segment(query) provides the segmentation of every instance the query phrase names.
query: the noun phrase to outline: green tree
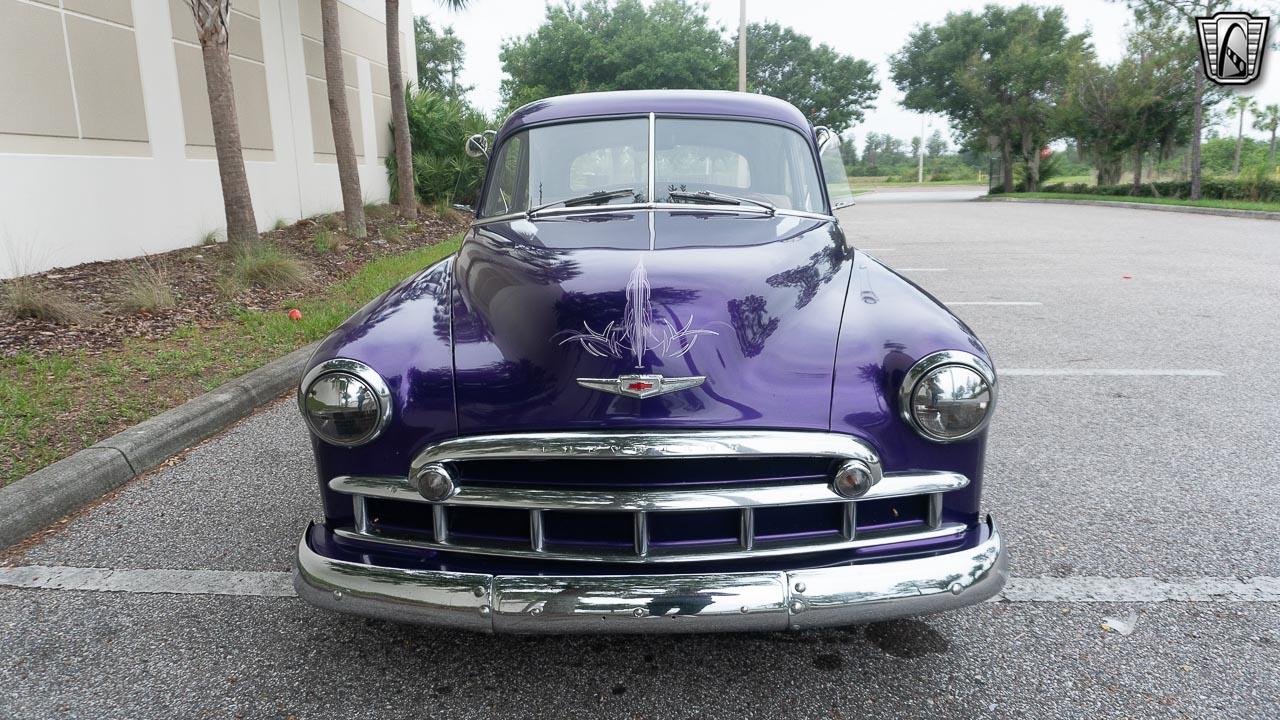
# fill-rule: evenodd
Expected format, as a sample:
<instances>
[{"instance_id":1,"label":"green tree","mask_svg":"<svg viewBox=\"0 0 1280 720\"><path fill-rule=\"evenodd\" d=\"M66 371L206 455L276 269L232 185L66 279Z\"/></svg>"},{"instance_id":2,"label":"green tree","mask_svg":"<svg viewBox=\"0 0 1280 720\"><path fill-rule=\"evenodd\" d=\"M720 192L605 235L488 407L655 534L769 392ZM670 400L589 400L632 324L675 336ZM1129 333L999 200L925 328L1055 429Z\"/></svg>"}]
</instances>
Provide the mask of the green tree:
<instances>
[{"instance_id":1,"label":"green tree","mask_svg":"<svg viewBox=\"0 0 1280 720\"><path fill-rule=\"evenodd\" d=\"M1251 97L1236 95L1230 102L1227 112L1228 116L1238 118L1238 126L1233 165L1232 171L1234 175L1239 175L1241 164L1241 155L1244 137L1243 132L1245 120L1249 113L1256 109L1256 103Z\"/></svg>"},{"instance_id":2,"label":"green tree","mask_svg":"<svg viewBox=\"0 0 1280 720\"><path fill-rule=\"evenodd\" d=\"M459 78L465 58L465 45L461 38L457 36L451 26L444 27L441 31L437 31L426 16L416 16L414 20L415 52L419 87L429 89L450 97L461 97L473 87L460 85ZM444 4L455 9L465 8L466 2L445 2Z\"/></svg>"},{"instance_id":3,"label":"green tree","mask_svg":"<svg viewBox=\"0 0 1280 720\"><path fill-rule=\"evenodd\" d=\"M748 90L784 99L797 107L814 125L826 125L838 134L862 120L879 92L874 66L867 61L840 54L824 43L814 46L809 37L774 23L751 23L747 30L748 70Z\"/></svg>"},{"instance_id":4,"label":"green tree","mask_svg":"<svg viewBox=\"0 0 1280 720\"><path fill-rule=\"evenodd\" d=\"M1168 38L1166 42L1194 44L1198 42L1196 18L1211 15L1226 8L1228 0L1124 0L1136 13L1169 11L1181 19L1182 32ZM1201 198L1201 146L1204 124L1204 109L1207 104L1207 92L1202 58L1200 58L1197 72L1193 73L1192 125L1191 130L1189 168L1191 186L1189 193L1189 199L1197 200Z\"/></svg>"},{"instance_id":5,"label":"green tree","mask_svg":"<svg viewBox=\"0 0 1280 720\"><path fill-rule=\"evenodd\" d=\"M935 129L929 137L926 143L926 152L930 158L936 158L946 152L948 148L948 144L940 130Z\"/></svg>"},{"instance_id":6,"label":"green tree","mask_svg":"<svg viewBox=\"0 0 1280 720\"><path fill-rule=\"evenodd\" d=\"M1277 131L1280 127L1280 104L1273 104L1265 105L1258 113L1253 123L1254 129L1270 133L1268 164L1269 168L1273 173L1276 165L1277 143Z\"/></svg>"},{"instance_id":7,"label":"green tree","mask_svg":"<svg viewBox=\"0 0 1280 720\"><path fill-rule=\"evenodd\" d=\"M890 59L891 77L904 96L903 106L910 110L946 115L959 130L975 138L986 138L1001 154L1003 171L1002 186L1006 191L1013 190L1013 157L1016 150L1026 166L1025 181L1029 191L1038 187L1040 149L1055 136L1055 105L1073 68L1093 55L1085 34L1070 34L1062 8L1042 8L1023 5L1008 9L990 4L980 12L949 13L940 24L921 24L909 37L905 46Z\"/></svg>"},{"instance_id":8,"label":"green tree","mask_svg":"<svg viewBox=\"0 0 1280 720\"><path fill-rule=\"evenodd\" d=\"M590 91L653 88L725 89L734 87L735 62L721 29L711 24L704 6L683 0L657 0L647 7L639 0L620 0L614 5L607 0L588 0L581 4L549 5L542 25L530 35L505 42L499 56L508 77L502 81L501 94L509 109L544 97Z\"/></svg>"}]
</instances>

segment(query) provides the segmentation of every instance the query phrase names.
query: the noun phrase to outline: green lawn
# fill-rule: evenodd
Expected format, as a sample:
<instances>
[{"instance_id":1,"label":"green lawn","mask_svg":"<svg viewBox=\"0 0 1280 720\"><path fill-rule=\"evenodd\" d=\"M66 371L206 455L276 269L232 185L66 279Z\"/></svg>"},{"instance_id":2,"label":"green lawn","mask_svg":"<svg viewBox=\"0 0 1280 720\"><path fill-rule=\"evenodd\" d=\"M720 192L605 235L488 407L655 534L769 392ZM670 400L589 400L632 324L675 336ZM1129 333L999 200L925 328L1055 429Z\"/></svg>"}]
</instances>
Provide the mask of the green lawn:
<instances>
[{"instance_id":1,"label":"green lawn","mask_svg":"<svg viewBox=\"0 0 1280 720\"><path fill-rule=\"evenodd\" d=\"M1008 193L992 197L1001 197L1037 199L1105 201L1117 203L1175 205L1227 209L1256 210L1280 213L1280 203L1204 199L1195 201L1171 198L1160 198L1117 196L1068 193L1035 192L1037 193Z\"/></svg>"},{"instance_id":2,"label":"green lawn","mask_svg":"<svg viewBox=\"0 0 1280 720\"><path fill-rule=\"evenodd\" d=\"M303 313L300 321L288 320L285 308L259 312L241 312L234 319L208 326L188 326L160 340L129 339L112 351L93 356L80 352L38 357L20 354L1 363L0 367L0 487L88 446L124 428L174 406L325 335L362 306L408 276L457 250L461 240L459 235L449 241L374 260L345 281L293 304Z\"/></svg>"}]
</instances>

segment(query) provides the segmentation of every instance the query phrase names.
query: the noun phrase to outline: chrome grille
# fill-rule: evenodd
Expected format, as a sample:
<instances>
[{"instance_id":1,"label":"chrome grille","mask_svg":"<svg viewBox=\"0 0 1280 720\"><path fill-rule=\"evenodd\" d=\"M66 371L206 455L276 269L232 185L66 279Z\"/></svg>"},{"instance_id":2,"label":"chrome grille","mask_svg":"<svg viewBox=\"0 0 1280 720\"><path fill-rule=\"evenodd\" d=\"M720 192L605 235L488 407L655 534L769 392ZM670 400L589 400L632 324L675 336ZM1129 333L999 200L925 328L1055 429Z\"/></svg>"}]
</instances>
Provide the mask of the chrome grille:
<instances>
[{"instance_id":1,"label":"chrome grille","mask_svg":"<svg viewBox=\"0 0 1280 720\"><path fill-rule=\"evenodd\" d=\"M353 496L355 526L334 529L342 537L433 550L531 559L628 563L691 562L825 552L955 536L965 531L964 524L942 522L942 494L968 486L966 476L947 472L888 473L865 495L853 501L833 493L825 476L812 468L854 457L880 466L872 449L851 437L827 433L686 431L659 433L574 433L466 438L431 447L414 460L415 468L431 463L448 463L458 479L458 491L445 502L427 503L407 477L336 477L329 482L330 489ZM628 470L619 479L645 477L638 467L696 459L714 464L717 458L733 469L712 468L713 482L701 483L686 478L644 486L580 479L597 473L570 471L574 463L606 463ZM761 458L776 476L733 481L728 475L747 466L743 458ZM534 483L520 470L537 464L541 469ZM521 481L503 483L504 467ZM591 528L591 533L574 533L575 527ZM788 471L786 457L796 461ZM911 510L896 518L899 508Z\"/></svg>"}]
</instances>

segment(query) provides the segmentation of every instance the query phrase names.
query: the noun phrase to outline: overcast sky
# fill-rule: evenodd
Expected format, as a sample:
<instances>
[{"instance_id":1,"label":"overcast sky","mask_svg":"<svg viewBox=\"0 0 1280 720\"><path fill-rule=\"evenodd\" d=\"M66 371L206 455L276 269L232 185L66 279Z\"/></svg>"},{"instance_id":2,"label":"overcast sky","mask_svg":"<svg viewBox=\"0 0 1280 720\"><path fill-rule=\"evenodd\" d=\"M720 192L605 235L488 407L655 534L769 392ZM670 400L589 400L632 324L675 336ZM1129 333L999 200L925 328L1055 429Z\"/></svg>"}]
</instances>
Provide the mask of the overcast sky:
<instances>
[{"instance_id":1,"label":"overcast sky","mask_svg":"<svg viewBox=\"0 0 1280 720\"><path fill-rule=\"evenodd\" d=\"M889 132L906 140L920 133L921 115L903 110L898 104L900 96L888 78L887 57L899 49L917 23L940 21L947 12L981 8L986 3L976 0L901 0L892 3L861 0L747 0L748 21L772 21L792 28L843 53L875 63L882 88L875 108L867 112L865 121L850 130L861 139L868 131ZM499 85L504 75L498 56L503 41L533 32L545 17L545 3L538 0L470 0L469 9L457 13L442 9L436 0L412 0L415 13L427 15L435 26L452 25L467 47L462 83L475 86L469 98L488 112L500 106ZM1129 11L1122 3L1099 0L1072 0L1068 3L1031 2L1035 4L1059 4L1068 8L1068 19L1073 31L1091 30L1094 46L1100 58L1109 63L1118 59L1123 50ZM1280 52L1269 50L1261 79L1247 89L1263 103L1280 102ZM727 30L737 28L739 0L710 0L706 3L711 20ZM946 129L945 120L935 117L926 119L934 127ZM1271 19L1270 40L1276 40L1277 19ZM998 4L1012 6L1024 0L992 0Z\"/></svg>"}]
</instances>

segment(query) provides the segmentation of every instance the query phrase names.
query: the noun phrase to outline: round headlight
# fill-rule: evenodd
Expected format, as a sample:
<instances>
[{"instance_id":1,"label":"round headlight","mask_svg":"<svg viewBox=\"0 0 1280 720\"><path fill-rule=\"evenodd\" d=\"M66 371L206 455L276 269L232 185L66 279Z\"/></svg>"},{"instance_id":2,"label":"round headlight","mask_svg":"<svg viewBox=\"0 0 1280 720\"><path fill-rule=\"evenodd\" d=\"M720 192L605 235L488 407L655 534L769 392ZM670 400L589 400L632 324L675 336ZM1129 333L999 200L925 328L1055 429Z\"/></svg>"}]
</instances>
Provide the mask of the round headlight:
<instances>
[{"instance_id":1,"label":"round headlight","mask_svg":"<svg viewBox=\"0 0 1280 720\"><path fill-rule=\"evenodd\" d=\"M366 365L353 360L335 359L321 364L308 373L300 387L299 402L303 414L313 432L323 440L331 444L347 447L363 445L373 440L384 430L391 414L390 393L380 376Z\"/></svg>"},{"instance_id":2,"label":"round headlight","mask_svg":"<svg viewBox=\"0 0 1280 720\"><path fill-rule=\"evenodd\" d=\"M928 356L919 361L908 373L903 385L900 398L904 419L926 438L938 442L951 442L968 438L981 430L989 419L995 399L995 374L986 362L976 356L964 352L946 351Z\"/></svg>"}]
</instances>

